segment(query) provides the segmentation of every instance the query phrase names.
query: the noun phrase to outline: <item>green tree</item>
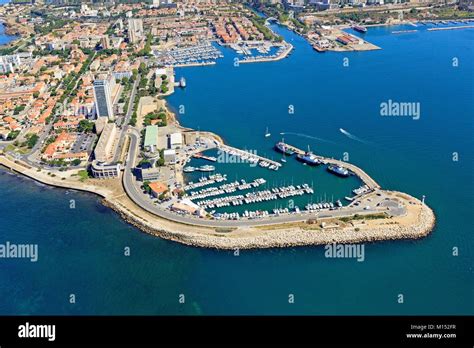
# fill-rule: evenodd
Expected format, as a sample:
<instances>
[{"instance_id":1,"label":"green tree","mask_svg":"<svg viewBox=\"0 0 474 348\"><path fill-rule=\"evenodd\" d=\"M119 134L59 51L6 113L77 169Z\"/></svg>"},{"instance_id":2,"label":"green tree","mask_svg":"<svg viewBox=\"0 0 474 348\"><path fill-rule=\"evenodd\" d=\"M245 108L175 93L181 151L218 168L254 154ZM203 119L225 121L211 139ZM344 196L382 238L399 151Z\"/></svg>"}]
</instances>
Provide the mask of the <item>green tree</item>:
<instances>
[{"instance_id":1,"label":"green tree","mask_svg":"<svg viewBox=\"0 0 474 348\"><path fill-rule=\"evenodd\" d=\"M78 128L79 132L88 133L92 132L94 128L94 122L87 120L80 120Z\"/></svg>"},{"instance_id":2,"label":"green tree","mask_svg":"<svg viewBox=\"0 0 474 348\"><path fill-rule=\"evenodd\" d=\"M144 181L143 184L143 189L148 193L150 193L151 192L150 183L149 181Z\"/></svg>"},{"instance_id":3,"label":"green tree","mask_svg":"<svg viewBox=\"0 0 474 348\"><path fill-rule=\"evenodd\" d=\"M39 138L39 136L35 134L29 134L25 137L27 137L27 147L30 149L32 149L36 144Z\"/></svg>"}]
</instances>

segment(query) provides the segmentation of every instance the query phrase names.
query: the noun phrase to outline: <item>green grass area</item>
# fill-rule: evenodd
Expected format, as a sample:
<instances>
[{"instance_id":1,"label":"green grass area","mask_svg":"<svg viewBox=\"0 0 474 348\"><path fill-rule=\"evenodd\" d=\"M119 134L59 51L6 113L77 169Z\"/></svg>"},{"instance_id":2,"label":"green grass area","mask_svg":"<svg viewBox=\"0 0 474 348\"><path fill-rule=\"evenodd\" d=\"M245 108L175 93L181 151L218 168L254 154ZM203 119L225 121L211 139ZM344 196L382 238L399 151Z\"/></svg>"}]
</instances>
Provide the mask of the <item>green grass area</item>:
<instances>
[{"instance_id":1,"label":"green grass area","mask_svg":"<svg viewBox=\"0 0 474 348\"><path fill-rule=\"evenodd\" d=\"M362 215L356 214L352 216L347 217L343 217L339 218L339 220L345 222L349 222L353 220L368 220L383 219L387 218L387 215L384 213L378 213L376 214L372 214Z\"/></svg>"},{"instance_id":2,"label":"green grass area","mask_svg":"<svg viewBox=\"0 0 474 348\"><path fill-rule=\"evenodd\" d=\"M83 182L85 181L90 177L88 171L86 170L80 170L78 173L79 178L80 176L80 181Z\"/></svg>"}]
</instances>

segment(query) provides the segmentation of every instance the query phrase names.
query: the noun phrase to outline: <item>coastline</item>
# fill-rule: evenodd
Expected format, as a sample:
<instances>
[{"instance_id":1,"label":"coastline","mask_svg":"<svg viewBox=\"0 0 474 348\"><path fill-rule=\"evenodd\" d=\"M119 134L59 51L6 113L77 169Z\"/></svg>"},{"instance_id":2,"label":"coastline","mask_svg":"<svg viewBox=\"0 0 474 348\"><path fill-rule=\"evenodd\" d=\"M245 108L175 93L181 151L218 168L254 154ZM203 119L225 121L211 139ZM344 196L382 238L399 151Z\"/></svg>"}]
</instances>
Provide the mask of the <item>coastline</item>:
<instances>
[{"instance_id":1,"label":"coastline","mask_svg":"<svg viewBox=\"0 0 474 348\"><path fill-rule=\"evenodd\" d=\"M4 35L11 37L11 40L7 43L3 45L9 45L14 43L18 40L20 40L26 37L28 33L27 32L26 27L16 23L8 18L9 17L0 17L0 23L4 28Z\"/></svg>"},{"instance_id":2,"label":"coastline","mask_svg":"<svg viewBox=\"0 0 474 348\"><path fill-rule=\"evenodd\" d=\"M419 200L406 194L393 191L389 192L411 202L406 216L389 219L374 220L364 223L325 229L313 228L310 224L300 223L293 223L278 225L266 225L255 227L248 227L225 230L207 227L187 225L167 220L147 212L130 200L123 190L119 179L114 179L115 189L108 187L101 187L96 184L103 184L106 180L91 182L94 178L83 182L48 176L42 172L38 172L33 168L27 168L1 154L0 159L0 165L7 169L45 184L59 188L72 189L95 194L102 197L102 204L118 213L126 222L149 234L165 239L191 246L218 249L252 249L303 246L337 243L355 243L405 239L419 239L425 237L434 229L436 220L433 210L425 205L421 205Z\"/></svg>"},{"instance_id":3,"label":"coastline","mask_svg":"<svg viewBox=\"0 0 474 348\"><path fill-rule=\"evenodd\" d=\"M394 192L395 195L402 195L407 197L405 201L407 208L410 204L421 207L418 218L413 218L413 212L407 212L407 216L376 223L359 224L350 226L340 226L332 228L314 228L304 221L281 223L273 221L253 226L233 227L206 226L198 224L174 221L149 212L132 201L123 188L122 178L106 180L88 179L84 182L66 177L72 171L59 173L55 177L46 175L44 170L38 172L36 168L24 164L20 161L10 160L4 155L0 155L0 164L16 173L21 174L44 184L60 188L77 190L95 194L102 197L102 204L118 213L126 222L149 234L191 246L220 249L245 249L283 247L337 243L354 243L402 239L418 239L427 236L434 228L436 219L432 210L415 198L400 192ZM264 58L260 60L240 61L242 63L248 63L280 60L286 57L294 47L290 43L288 47L280 56L273 58ZM180 126L175 113L171 111L166 99L164 104L169 118L178 128L191 132L196 130ZM225 142L216 134L211 132L199 132L214 138L222 144ZM362 176L366 175L373 186L380 189L377 183L360 169ZM311 219L310 215L300 219L302 220ZM326 221L323 217L317 222ZM393 225L394 220L400 221ZM353 166L358 171L359 167ZM384 190L378 192L390 192ZM351 165L344 162L346 166ZM328 220L339 220L332 218Z\"/></svg>"}]
</instances>

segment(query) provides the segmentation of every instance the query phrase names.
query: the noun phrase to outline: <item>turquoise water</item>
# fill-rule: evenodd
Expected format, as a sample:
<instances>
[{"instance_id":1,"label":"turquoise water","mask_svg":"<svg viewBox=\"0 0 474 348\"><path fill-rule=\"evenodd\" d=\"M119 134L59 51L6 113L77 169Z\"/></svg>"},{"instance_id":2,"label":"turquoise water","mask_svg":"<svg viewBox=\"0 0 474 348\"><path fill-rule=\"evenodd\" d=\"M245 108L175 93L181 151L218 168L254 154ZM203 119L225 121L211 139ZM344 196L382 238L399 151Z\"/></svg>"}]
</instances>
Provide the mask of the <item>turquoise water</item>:
<instances>
[{"instance_id":1,"label":"turquoise water","mask_svg":"<svg viewBox=\"0 0 474 348\"><path fill-rule=\"evenodd\" d=\"M0 182L4 199L0 200L2 226L1 241L39 244L39 261L34 263L24 260L0 260L0 313L9 314L473 314L472 227L473 159L473 30L429 32L420 27L419 33L392 35L391 30L414 29L409 27L371 28L365 38L383 48L376 52L317 54L303 39L284 29L274 28L296 47L291 56L279 62L233 66L233 52L224 49L225 56L216 66L176 70L177 76L186 76L188 86L167 99L172 107L185 106L185 114L178 117L183 125L217 132L231 145L276 156L270 147L285 133L285 141L304 148L308 145L317 153L336 158L349 154L349 160L363 168L385 188L403 191L418 197L424 196L437 215L437 226L431 235L423 240L383 242L365 245L365 262L348 259L326 259L323 247L314 247L245 251L234 257L233 252L197 249L151 237L126 224L114 213L103 207L94 196L39 186L31 181L3 173ZM278 174L279 180L312 181L320 193L343 195L358 183L339 180L318 168L310 168L290 159ZM380 103L389 100L421 103L420 120L380 117ZM270 174L266 169L239 166L237 176L251 179ZM350 138L339 132L341 127L359 139ZM186 304L178 304L179 293L186 295ZM404 294L405 304L397 304L397 294ZM262 137L267 126L272 134L270 140ZM69 304L68 295L76 294L76 304ZM288 294L295 294L295 304L288 304ZM76 199L76 209L69 209L70 199ZM124 256L123 249L131 247L131 257ZM452 247L459 247L459 256L452 256ZM453 152L459 152L459 161L452 162ZM458 57L459 67L452 67L453 57ZM295 114L288 114L288 106L294 105ZM344 57L349 58L349 67L342 66Z\"/></svg>"}]
</instances>

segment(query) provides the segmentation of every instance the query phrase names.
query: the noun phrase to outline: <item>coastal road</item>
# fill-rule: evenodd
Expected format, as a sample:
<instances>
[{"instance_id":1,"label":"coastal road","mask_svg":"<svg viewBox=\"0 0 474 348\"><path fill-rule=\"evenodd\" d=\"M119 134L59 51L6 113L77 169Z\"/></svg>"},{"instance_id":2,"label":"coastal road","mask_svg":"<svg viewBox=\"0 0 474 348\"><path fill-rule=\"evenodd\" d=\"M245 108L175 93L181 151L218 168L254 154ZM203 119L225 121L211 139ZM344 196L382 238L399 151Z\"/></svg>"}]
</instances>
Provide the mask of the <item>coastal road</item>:
<instances>
[{"instance_id":1,"label":"coastal road","mask_svg":"<svg viewBox=\"0 0 474 348\"><path fill-rule=\"evenodd\" d=\"M145 210L153 214L166 219L180 223L199 226L210 227L246 227L306 221L311 218L334 217L342 217L347 216L379 213L383 211L387 211L392 215L398 216L405 214L405 208L399 206L394 201L386 200L386 196L382 194L375 200L370 202L373 207L369 209L362 204L358 206L347 207L342 209L312 213L289 214L268 218L249 220L245 219L239 220L208 220L188 215L180 215L156 205L147 194L144 194L132 173L139 149L140 135L136 129L130 127L126 134L131 138L128 157L123 176L123 185L125 190L128 195L134 202ZM376 209L375 205L380 202L387 202L383 208Z\"/></svg>"}]
</instances>

